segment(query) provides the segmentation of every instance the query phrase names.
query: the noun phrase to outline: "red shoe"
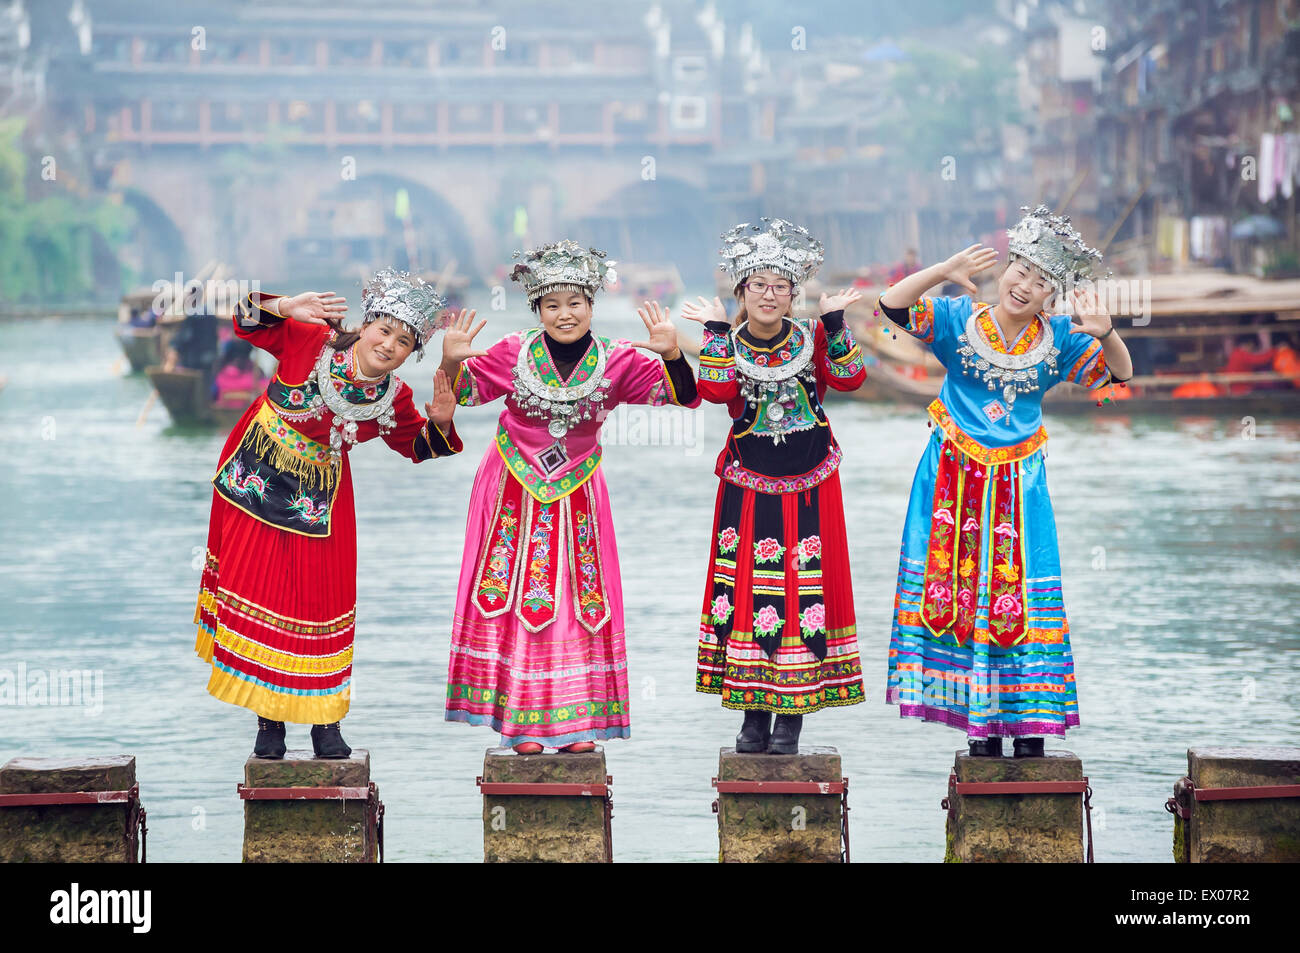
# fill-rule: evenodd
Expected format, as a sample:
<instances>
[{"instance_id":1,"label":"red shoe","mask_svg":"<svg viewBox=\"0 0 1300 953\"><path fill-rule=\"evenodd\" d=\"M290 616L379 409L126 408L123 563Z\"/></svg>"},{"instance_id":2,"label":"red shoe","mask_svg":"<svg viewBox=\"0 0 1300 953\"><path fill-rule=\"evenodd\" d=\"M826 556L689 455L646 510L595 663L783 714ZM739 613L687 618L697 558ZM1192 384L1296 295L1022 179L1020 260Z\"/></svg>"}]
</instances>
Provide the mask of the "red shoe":
<instances>
[{"instance_id":1,"label":"red shoe","mask_svg":"<svg viewBox=\"0 0 1300 953\"><path fill-rule=\"evenodd\" d=\"M596 744L591 741L581 741L563 747L559 750L572 753L580 753L589 752L595 750Z\"/></svg>"},{"instance_id":2,"label":"red shoe","mask_svg":"<svg viewBox=\"0 0 1300 953\"><path fill-rule=\"evenodd\" d=\"M541 744L533 742L523 742L513 746L513 750L516 754L525 755L539 754L544 750Z\"/></svg>"}]
</instances>

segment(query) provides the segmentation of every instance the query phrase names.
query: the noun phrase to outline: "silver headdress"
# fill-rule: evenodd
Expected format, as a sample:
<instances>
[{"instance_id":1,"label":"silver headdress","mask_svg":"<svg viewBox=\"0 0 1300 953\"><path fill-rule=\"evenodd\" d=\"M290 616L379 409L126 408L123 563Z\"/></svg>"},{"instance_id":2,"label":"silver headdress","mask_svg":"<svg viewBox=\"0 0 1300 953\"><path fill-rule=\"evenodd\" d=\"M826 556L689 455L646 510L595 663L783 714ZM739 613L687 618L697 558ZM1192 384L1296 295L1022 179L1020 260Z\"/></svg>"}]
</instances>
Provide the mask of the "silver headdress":
<instances>
[{"instance_id":1,"label":"silver headdress","mask_svg":"<svg viewBox=\"0 0 1300 953\"><path fill-rule=\"evenodd\" d=\"M794 285L801 285L814 276L824 261L824 245L810 235L807 229L779 218L771 219L765 217L760 220L767 224L766 231L762 226L742 223L722 234L723 246L718 252L723 256L718 269L730 275L733 285L737 285L756 272L770 270L787 277Z\"/></svg>"},{"instance_id":2,"label":"silver headdress","mask_svg":"<svg viewBox=\"0 0 1300 953\"><path fill-rule=\"evenodd\" d=\"M416 336L421 358L424 347L436 331L444 329L450 324L451 316L445 312L446 300L434 287L421 279L391 268L387 268L377 272L365 286L362 293L364 313L363 325L382 317L395 320L409 327Z\"/></svg>"},{"instance_id":3,"label":"silver headdress","mask_svg":"<svg viewBox=\"0 0 1300 953\"><path fill-rule=\"evenodd\" d=\"M1103 276L1096 273L1102 261L1102 252L1086 245L1081 234L1072 226L1068 217L1053 215L1045 205L1039 205L1031 211L1027 205L1020 210L1026 215L1014 226L1008 230L1010 259L1022 259L1031 265L1052 282L1059 295L1080 282Z\"/></svg>"},{"instance_id":4,"label":"silver headdress","mask_svg":"<svg viewBox=\"0 0 1300 953\"><path fill-rule=\"evenodd\" d=\"M563 240L524 252L515 252L513 257L520 260L513 268L511 279L522 284L531 307L545 294L555 291L575 291L593 299L598 290L617 281L617 275L614 269L615 261L606 260L606 252L594 248L584 249L573 240Z\"/></svg>"}]
</instances>

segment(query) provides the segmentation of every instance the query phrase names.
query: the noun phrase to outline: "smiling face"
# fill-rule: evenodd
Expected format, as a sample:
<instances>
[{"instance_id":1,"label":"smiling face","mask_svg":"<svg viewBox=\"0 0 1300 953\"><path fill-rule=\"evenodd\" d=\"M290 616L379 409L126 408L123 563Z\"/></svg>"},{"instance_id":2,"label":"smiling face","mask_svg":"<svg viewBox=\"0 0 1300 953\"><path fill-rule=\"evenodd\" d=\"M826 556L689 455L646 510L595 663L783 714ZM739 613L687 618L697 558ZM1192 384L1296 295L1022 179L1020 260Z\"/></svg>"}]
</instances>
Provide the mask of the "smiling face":
<instances>
[{"instance_id":1,"label":"smiling face","mask_svg":"<svg viewBox=\"0 0 1300 953\"><path fill-rule=\"evenodd\" d=\"M355 352L361 374L367 377L376 378L398 369L415 348L416 340L414 333L403 323L381 316L363 326L355 346Z\"/></svg>"},{"instance_id":2,"label":"smiling face","mask_svg":"<svg viewBox=\"0 0 1300 953\"><path fill-rule=\"evenodd\" d=\"M589 331L592 318L592 302L582 293L566 290L547 293L537 302L537 310L542 327L551 338L560 343L571 343L580 339Z\"/></svg>"},{"instance_id":3,"label":"smiling face","mask_svg":"<svg viewBox=\"0 0 1300 953\"><path fill-rule=\"evenodd\" d=\"M750 275L740 287L737 296L743 307L747 319L759 330L774 328L779 325L782 318L790 313L795 287L788 278L770 270L763 270ZM762 291L754 291L757 287L762 287Z\"/></svg>"},{"instance_id":4,"label":"smiling face","mask_svg":"<svg viewBox=\"0 0 1300 953\"><path fill-rule=\"evenodd\" d=\"M1025 322L1046 308L1055 291L1053 284L1025 262L1017 259L1010 262L998 282L998 310L1001 315L1015 322Z\"/></svg>"}]
</instances>

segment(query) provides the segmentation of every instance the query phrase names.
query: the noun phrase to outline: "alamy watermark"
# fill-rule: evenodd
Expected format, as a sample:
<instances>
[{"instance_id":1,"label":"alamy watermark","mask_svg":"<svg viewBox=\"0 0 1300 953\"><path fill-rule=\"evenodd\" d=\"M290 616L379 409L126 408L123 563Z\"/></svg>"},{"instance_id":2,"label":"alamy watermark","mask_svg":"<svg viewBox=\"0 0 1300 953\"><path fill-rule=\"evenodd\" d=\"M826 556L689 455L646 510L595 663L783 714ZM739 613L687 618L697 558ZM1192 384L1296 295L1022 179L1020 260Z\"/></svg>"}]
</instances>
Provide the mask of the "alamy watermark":
<instances>
[{"instance_id":1,"label":"alamy watermark","mask_svg":"<svg viewBox=\"0 0 1300 953\"><path fill-rule=\"evenodd\" d=\"M98 716L103 710L103 671L72 669L29 669L26 663L19 663L14 669L0 668L0 706L31 707L83 707L88 717Z\"/></svg>"},{"instance_id":2,"label":"alamy watermark","mask_svg":"<svg viewBox=\"0 0 1300 953\"><path fill-rule=\"evenodd\" d=\"M152 302L154 313L190 316L208 314L221 316L234 313L242 301L246 300L249 294L260 292L260 281L247 279L209 280L190 279L186 280L182 272L176 272L172 280L160 279L153 282L151 289L155 295Z\"/></svg>"}]
</instances>

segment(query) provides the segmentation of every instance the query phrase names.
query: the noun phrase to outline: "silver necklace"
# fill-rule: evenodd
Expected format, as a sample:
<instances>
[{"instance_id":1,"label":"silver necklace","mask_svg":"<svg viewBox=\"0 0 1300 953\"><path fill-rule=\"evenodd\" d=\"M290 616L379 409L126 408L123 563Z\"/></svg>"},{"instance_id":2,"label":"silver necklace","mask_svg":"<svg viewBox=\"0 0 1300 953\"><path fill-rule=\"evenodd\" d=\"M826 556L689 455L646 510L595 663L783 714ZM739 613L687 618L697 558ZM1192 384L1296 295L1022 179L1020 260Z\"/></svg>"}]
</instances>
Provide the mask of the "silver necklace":
<instances>
[{"instance_id":1,"label":"silver necklace","mask_svg":"<svg viewBox=\"0 0 1300 953\"><path fill-rule=\"evenodd\" d=\"M592 419L599 411L614 381L604 377L607 355L606 349L600 338L593 336L593 343L597 350L597 363L591 374L586 380L574 385L555 385L544 382L533 367L530 358L533 347L542 331L538 328L524 335L513 372L516 404L527 417L548 421L547 432L558 441L583 421Z\"/></svg>"},{"instance_id":2,"label":"silver necklace","mask_svg":"<svg viewBox=\"0 0 1300 953\"><path fill-rule=\"evenodd\" d=\"M400 383L396 378L392 378L383 396L370 404L352 404L335 388L331 372L332 355L338 353L327 343L318 356L315 369L317 387L326 407L333 415L329 440L332 462L336 464L340 461L345 442L350 446L356 444L357 422L377 419L380 434L385 435L393 429L396 423L392 408Z\"/></svg>"},{"instance_id":3,"label":"silver necklace","mask_svg":"<svg viewBox=\"0 0 1300 953\"><path fill-rule=\"evenodd\" d=\"M789 361L776 366L763 366L755 363L742 353L742 342L739 336L740 327L732 330L733 350L738 372L740 392L751 408L758 412L766 403L765 415L772 424L778 424L786 415L786 404L797 400L800 379L806 384L816 383L810 367L815 348L814 338L799 321L791 319L795 330L790 331L792 338L796 330L800 332L802 340Z\"/></svg>"},{"instance_id":4,"label":"silver necklace","mask_svg":"<svg viewBox=\"0 0 1300 953\"><path fill-rule=\"evenodd\" d=\"M958 336L959 346L957 350L964 370L977 380L984 379L990 392L1000 387L1009 412L1013 408L1017 394L1034 392L1040 389L1038 365L1046 362L1048 372L1054 374L1056 370L1055 358L1060 352L1054 345L1054 337L1049 323L1044 322L1044 334L1035 345L1023 354L1008 354L997 350L980 331L977 318L988 309L979 309L968 318L964 332ZM1034 320L1042 320L1037 315Z\"/></svg>"}]
</instances>

